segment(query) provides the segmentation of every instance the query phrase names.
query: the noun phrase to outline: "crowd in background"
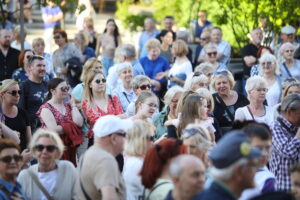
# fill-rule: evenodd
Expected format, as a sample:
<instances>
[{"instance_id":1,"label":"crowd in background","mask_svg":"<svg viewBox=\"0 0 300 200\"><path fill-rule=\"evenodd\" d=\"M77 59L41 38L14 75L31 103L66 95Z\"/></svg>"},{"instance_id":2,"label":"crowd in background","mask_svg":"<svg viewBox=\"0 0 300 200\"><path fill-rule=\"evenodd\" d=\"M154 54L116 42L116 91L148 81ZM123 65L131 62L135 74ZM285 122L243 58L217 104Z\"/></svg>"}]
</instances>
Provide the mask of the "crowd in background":
<instances>
[{"instance_id":1,"label":"crowd in background","mask_svg":"<svg viewBox=\"0 0 300 200\"><path fill-rule=\"evenodd\" d=\"M231 66L232 52L230 44L222 39L222 29L207 20L207 11L198 11L198 19L192 22L191 31L174 31L175 19L171 16L164 17L164 30L157 30L154 19L146 18L144 22L144 31L139 35L137 48L132 44L124 44L115 19L108 19L101 35L94 28L91 5L86 5L86 16L82 16L78 22L78 32L71 41L66 31L61 29L60 22L63 16L61 9L51 1L47 0L47 6L42 8L42 16L46 35L34 39L32 43L24 41L25 50L21 50L20 26L6 27L0 30L0 123L1 127L0 152L0 199L173 199L300 199L300 45L296 39L297 29L289 25L282 27L279 42L267 27L266 18L261 18L262 26L253 29L249 34L249 43L241 49L243 69L238 75ZM32 15L24 13L30 24ZM50 46L53 40L57 46ZM46 51L46 47L55 51Z\"/></svg>"}]
</instances>

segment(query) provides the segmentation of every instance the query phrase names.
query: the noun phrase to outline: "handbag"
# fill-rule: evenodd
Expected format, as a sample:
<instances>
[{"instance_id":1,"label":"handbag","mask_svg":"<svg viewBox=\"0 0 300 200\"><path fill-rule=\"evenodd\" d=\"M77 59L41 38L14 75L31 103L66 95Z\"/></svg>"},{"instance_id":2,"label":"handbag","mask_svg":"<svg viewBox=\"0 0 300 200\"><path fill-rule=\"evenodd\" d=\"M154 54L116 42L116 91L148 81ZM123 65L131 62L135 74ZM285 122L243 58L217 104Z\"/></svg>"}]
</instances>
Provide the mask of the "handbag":
<instances>
[{"instance_id":1,"label":"handbag","mask_svg":"<svg viewBox=\"0 0 300 200\"><path fill-rule=\"evenodd\" d=\"M49 200L54 200L54 199L43 186L36 175L33 171L33 170L29 168L28 171L29 175L30 175L34 182L43 193L46 197Z\"/></svg>"}]
</instances>

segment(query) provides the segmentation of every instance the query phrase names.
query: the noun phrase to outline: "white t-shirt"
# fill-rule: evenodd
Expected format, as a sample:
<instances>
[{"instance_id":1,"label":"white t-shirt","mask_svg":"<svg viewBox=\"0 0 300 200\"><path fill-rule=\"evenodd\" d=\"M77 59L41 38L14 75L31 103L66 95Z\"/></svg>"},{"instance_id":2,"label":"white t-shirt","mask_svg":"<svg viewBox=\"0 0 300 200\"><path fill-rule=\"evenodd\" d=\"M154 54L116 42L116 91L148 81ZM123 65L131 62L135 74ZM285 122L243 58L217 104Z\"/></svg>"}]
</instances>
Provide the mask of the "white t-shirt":
<instances>
[{"instance_id":1,"label":"white t-shirt","mask_svg":"<svg viewBox=\"0 0 300 200\"><path fill-rule=\"evenodd\" d=\"M130 200L134 200L139 199L139 197L143 195L144 186L142 185L141 181L141 177L138 175L142 167L143 163L143 159L138 157L125 157L125 160L123 173L123 177L125 181L127 198L125 199Z\"/></svg>"},{"instance_id":2,"label":"white t-shirt","mask_svg":"<svg viewBox=\"0 0 300 200\"><path fill-rule=\"evenodd\" d=\"M273 85L268 88L268 91L266 95L266 98L268 105L269 106L273 107L280 102L281 89L279 84L276 80Z\"/></svg>"},{"instance_id":3,"label":"white t-shirt","mask_svg":"<svg viewBox=\"0 0 300 200\"><path fill-rule=\"evenodd\" d=\"M172 76L176 76L181 74L185 74L186 76L186 78L193 72L192 65L190 61L188 60L187 60L183 63L179 64L179 63L175 61L174 65L171 68L169 72L169 77ZM171 81L168 81L168 85L170 82Z\"/></svg>"},{"instance_id":4,"label":"white t-shirt","mask_svg":"<svg viewBox=\"0 0 300 200\"><path fill-rule=\"evenodd\" d=\"M38 172L38 176L39 180L43 186L48 192L51 196L53 196L55 191L56 190L60 188L55 188L56 184L58 170L56 169L49 172ZM48 200L47 198L41 190L41 200Z\"/></svg>"},{"instance_id":5,"label":"white t-shirt","mask_svg":"<svg viewBox=\"0 0 300 200\"><path fill-rule=\"evenodd\" d=\"M235 113L235 121L240 120L238 121L253 120L257 121L255 122L265 123L270 126L273 124L274 119L273 114L274 116L274 108L270 106L265 106L265 114L262 116L254 116L254 119L252 117L252 116L249 111L247 107L248 106L243 106L245 107L238 108Z\"/></svg>"},{"instance_id":6,"label":"white t-shirt","mask_svg":"<svg viewBox=\"0 0 300 200\"><path fill-rule=\"evenodd\" d=\"M17 44L16 41L14 41L11 43L11 47L19 50L20 52L21 50L21 44ZM24 50L28 49L33 50L32 46L29 42L25 41L24 42Z\"/></svg>"}]
</instances>

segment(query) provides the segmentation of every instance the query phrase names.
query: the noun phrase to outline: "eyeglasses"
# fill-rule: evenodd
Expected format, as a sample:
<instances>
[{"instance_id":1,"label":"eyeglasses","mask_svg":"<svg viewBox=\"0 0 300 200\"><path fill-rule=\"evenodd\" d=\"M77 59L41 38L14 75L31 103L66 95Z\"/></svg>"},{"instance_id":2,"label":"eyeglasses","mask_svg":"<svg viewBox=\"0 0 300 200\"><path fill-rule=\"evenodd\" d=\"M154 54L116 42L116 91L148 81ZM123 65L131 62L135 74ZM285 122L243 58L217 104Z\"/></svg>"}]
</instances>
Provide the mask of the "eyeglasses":
<instances>
[{"instance_id":1,"label":"eyeglasses","mask_svg":"<svg viewBox=\"0 0 300 200\"><path fill-rule=\"evenodd\" d=\"M126 132L116 132L118 133L114 133L122 137L126 137L127 133L126 135Z\"/></svg>"},{"instance_id":2,"label":"eyeglasses","mask_svg":"<svg viewBox=\"0 0 300 200\"><path fill-rule=\"evenodd\" d=\"M48 146L43 145L39 144L41 145L37 145L33 148L39 152L42 152L45 148L46 150L46 151L50 153L55 152L53 151L57 149L57 146L55 145L46 145Z\"/></svg>"},{"instance_id":3,"label":"eyeglasses","mask_svg":"<svg viewBox=\"0 0 300 200\"><path fill-rule=\"evenodd\" d=\"M295 51L293 50L287 50L284 52L289 53L293 53Z\"/></svg>"},{"instance_id":4,"label":"eyeglasses","mask_svg":"<svg viewBox=\"0 0 300 200\"><path fill-rule=\"evenodd\" d=\"M7 155L9 156L5 156L1 158L0 157L0 161L4 162L5 163L11 163L13 159L15 162L20 162L21 161L23 157L20 155L14 154L16 155L11 156Z\"/></svg>"},{"instance_id":5,"label":"eyeglasses","mask_svg":"<svg viewBox=\"0 0 300 200\"><path fill-rule=\"evenodd\" d=\"M151 136L149 135L145 138L148 140L152 142L156 141L155 140L155 136Z\"/></svg>"},{"instance_id":6,"label":"eyeglasses","mask_svg":"<svg viewBox=\"0 0 300 200\"><path fill-rule=\"evenodd\" d=\"M274 64L274 62L264 62L260 64L263 66L270 66Z\"/></svg>"},{"instance_id":7,"label":"eyeglasses","mask_svg":"<svg viewBox=\"0 0 300 200\"><path fill-rule=\"evenodd\" d=\"M33 55L27 55L26 58L27 59L29 60Z\"/></svg>"},{"instance_id":8,"label":"eyeglasses","mask_svg":"<svg viewBox=\"0 0 300 200\"><path fill-rule=\"evenodd\" d=\"M98 84L100 84L102 81L102 83L106 83L106 79L104 78L102 79L97 79L94 81Z\"/></svg>"},{"instance_id":9,"label":"eyeglasses","mask_svg":"<svg viewBox=\"0 0 300 200\"><path fill-rule=\"evenodd\" d=\"M214 56L214 58L217 54L217 52L209 52L206 54L210 57Z\"/></svg>"},{"instance_id":10,"label":"eyeglasses","mask_svg":"<svg viewBox=\"0 0 300 200\"><path fill-rule=\"evenodd\" d=\"M268 92L268 88L256 88L255 90L258 92Z\"/></svg>"},{"instance_id":11,"label":"eyeglasses","mask_svg":"<svg viewBox=\"0 0 300 200\"><path fill-rule=\"evenodd\" d=\"M229 72L228 74L228 71L224 71L226 70L222 71L216 71L214 74L214 76L228 76Z\"/></svg>"},{"instance_id":12,"label":"eyeglasses","mask_svg":"<svg viewBox=\"0 0 300 200\"><path fill-rule=\"evenodd\" d=\"M146 105L150 106L148 107L152 107L157 108L159 106L157 104L151 103Z\"/></svg>"},{"instance_id":13,"label":"eyeglasses","mask_svg":"<svg viewBox=\"0 0 300 200\"><path fill-rule=\"evenodd\" d=\"M138 88L142 90L151 89L152 86L149 84L145 84L147 85L142 85L138 87Z\"/></svg>"},{"instance_id":14,"label":"eyeglasses","mask_svg":"<svg viewBox=\"0 0 300 200\"><path fill-rule=\"evenodd\" d=\"M21 90L14 90L10 92L5 92L13 96L17 96L17 94L20 95L22 94Z\"/></svg>"},{"instance_id":15,"label":"eyeglasses","mask_svg":"<svg viewBox=\"0 0 300 200\"><path fill-rule=\"evenodd\" d=\"M60 39L62 37L60 35L56 35L52 38L55 39Z\"/></svg>"},{"instance_id":16,"label":"eyeglasses","mask_svg":"<svg viewBox=\"0 0 300 200\"><path fill-rule=\"evenodd\" d=\"M59 89L63 92L65 92L69 91L70 87L68 86L64 86L66 87L62 87Z\"/></svg>"}]
</instances>

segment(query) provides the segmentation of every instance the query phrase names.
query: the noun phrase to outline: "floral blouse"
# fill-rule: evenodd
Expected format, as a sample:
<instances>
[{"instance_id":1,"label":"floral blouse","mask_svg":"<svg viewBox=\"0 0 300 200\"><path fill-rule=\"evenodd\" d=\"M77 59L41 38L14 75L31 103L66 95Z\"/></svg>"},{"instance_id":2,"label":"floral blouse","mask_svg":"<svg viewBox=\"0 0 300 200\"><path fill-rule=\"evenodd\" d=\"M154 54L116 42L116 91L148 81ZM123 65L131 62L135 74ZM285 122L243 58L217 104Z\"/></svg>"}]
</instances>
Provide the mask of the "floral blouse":
<instances>
[{"instance_id":1,"label":"floral blouse","mask_svg":"<svg viewBox=\"0 0 300 200\"><path fill-rule=\"evenodd\" d=\"M104 112L102 109L95 105L94 107L90 107L87 99L83 100L82 104L82 108L83 112L87 119L88 123L90 127L87 137L90 138L94 135L92 131L92 129L96 121L101 117L107 115L118 115L123 114L122 106L121 105L117 97L115 96L111 96L111 98L108 98L107 112Z\"/></svg>"}]
</instances>

